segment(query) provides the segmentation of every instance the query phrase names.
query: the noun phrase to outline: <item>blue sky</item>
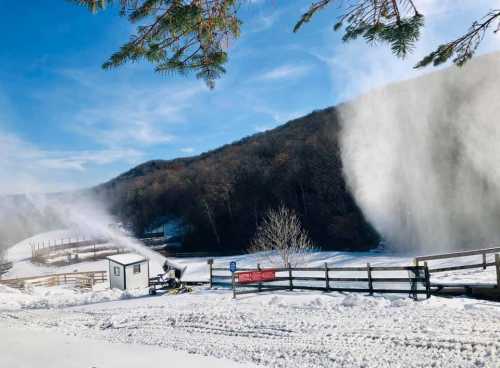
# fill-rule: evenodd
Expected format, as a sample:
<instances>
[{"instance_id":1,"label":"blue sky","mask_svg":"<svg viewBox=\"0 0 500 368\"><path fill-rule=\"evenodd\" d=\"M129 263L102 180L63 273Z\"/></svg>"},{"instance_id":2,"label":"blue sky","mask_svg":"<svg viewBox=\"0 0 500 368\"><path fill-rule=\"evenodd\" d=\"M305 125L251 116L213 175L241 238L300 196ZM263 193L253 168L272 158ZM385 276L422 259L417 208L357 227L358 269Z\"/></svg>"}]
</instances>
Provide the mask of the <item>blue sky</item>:
<instances>
[{"instance_id":1,"label":"blue sky","mask_svg":"<svg viewBox=\"0 0 500 368\"><path fill-rule=\"evenodd\" d=\"M311 1L252 0L242 6L243 35L231 45L227 72L212 91L194 77L164 76L153 73L149 64L133 64L111 71L101 71L100 64L127 39L133 28L114 8L96 15L63 0L51 0L49 5L33 0L22 2L6 2L3 9L4 18L0 26L3 42L0 52L0 193L54 191L85 187L105 181L139 163L152 159L167 159L198 154L257 132L269 129L314 110L327 107L389 82L413 77L420 73L411 69L417 59L439 43L460 33L498 1L440 0L418 0L429 24L413 56L404 61L393 58L387 49L372 48L360 42L342 44L340 36L332 31L336 12L333 6L296 34L291 33L292 26ZM497 49L498 38L488 35L481 52Z\"/></svg>"}]
</instances>

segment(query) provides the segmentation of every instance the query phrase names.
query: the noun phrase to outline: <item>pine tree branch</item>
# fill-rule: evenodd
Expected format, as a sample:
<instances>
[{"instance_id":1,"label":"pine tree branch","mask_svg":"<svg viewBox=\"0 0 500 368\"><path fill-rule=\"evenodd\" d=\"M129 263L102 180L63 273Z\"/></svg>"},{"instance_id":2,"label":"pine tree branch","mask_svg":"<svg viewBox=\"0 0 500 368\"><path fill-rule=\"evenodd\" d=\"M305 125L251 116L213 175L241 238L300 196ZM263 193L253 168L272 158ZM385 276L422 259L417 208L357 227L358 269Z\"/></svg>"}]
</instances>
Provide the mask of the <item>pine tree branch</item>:
<instances>
[{"instance_id":1,"label":"pine tree branch","mask_svg":"<svg viewBox=\"0 0 500 368\"><path fill-rule=\"evenodd\" d=\"M500 27L500 9L496 10L492 10L485 16L481 22L477 21L474 22L467 33L456 39L443 45L441 45L434 51L426 56L416 64L415 68L419 68L427 66L432 63L435 66L444 63L454 56L453 61L457 66L462 66L469 60L472 58L484 37L487 30L491 28L496 21L497 24L493 32L495 33L499 31Z\"/></svg>"}]
</instances>

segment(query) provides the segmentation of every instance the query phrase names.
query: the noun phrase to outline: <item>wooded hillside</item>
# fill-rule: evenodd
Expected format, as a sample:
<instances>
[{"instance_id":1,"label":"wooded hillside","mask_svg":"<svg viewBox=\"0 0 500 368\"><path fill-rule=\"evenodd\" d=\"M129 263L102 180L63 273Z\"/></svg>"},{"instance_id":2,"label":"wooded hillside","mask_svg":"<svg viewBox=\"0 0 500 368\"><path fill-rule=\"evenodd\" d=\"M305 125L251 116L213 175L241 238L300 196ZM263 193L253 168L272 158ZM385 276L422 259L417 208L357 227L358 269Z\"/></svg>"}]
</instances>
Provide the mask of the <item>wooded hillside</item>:
<instances>
[{"instance_id":1,"label":"wooded hillside","mask_svg":"<svg viewBox=\"0 0 500 368\"><path fill-rule=\"evenodd\" d=\"M186 225L187 233L184 239L184 247L189 250L242 250L247 246L266 210L283 204L297 212L315 244L323 249L367 249L377 244L378 236L366 222L347 189L343 176L338 140L340 126L335 108L329 108L292 121L273 130L260 133L195 157L168 161L159 160L147 162L94 189L98 196L109 203L111 211L134 229L138 236L148 227L162 219L182 219Z\"/></svg>"}]
</instances>

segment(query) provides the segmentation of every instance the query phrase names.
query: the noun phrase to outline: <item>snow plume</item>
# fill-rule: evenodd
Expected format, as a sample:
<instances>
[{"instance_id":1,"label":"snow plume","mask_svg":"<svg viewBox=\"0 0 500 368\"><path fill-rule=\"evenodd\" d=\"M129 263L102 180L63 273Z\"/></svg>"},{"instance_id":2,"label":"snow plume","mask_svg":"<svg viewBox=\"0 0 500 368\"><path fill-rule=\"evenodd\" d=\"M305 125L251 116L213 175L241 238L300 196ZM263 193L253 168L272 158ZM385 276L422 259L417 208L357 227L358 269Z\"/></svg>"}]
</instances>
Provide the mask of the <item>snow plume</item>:
<instances>
[{"instance_id":1,"label":"snow plume","mask_svg":"<svg viewBox=\"0 0 500 368\"><path fill-rule=\"evenodd\" d=\"M490 246L500 243L500 103L500 54L491 54L473 60L461 69L454 67L413 80L395 84L368 93L355 101L341 106L342 133L341 142L344 171L348 184L365 215L391 246L398 248L437 251Z\"/></svg>"},{"instance_id":2,"label":"snow plume","mask_svg":"<svg viewBox=\"0 0 500 368\"><path fill-rule=\"evenodd\" d=\"M161 256L144 247L138 242L109 226L116 221L107 212L103 203L94 200L88 191L68 191L85 185L86 166L92 163L105 165L116 160L134 157L134 152L115 150L73 152L45 151L23 140L3 128L3 120L13 120L8 116L2 117L3 108L0 104L0 258L4 250L22 240L42 232L60 229L69 229L76 236L89 238L96 237L104 237L114 240L118 245L129 248L151 259L157 259L162 264ZM37 194L51 191L66 191L58 194ZM46 239L53 241L62 239Z\"/></svg>"},{"instance_id":3,"label":"snow plume","mask_svg":"<svg viewBox=\"0 0 500 368\"><path fill-rule=\"evenodd\" d=\"M104 238L109 239L118 246L127 248L148 258L158 265L162 265L166 258L144 246L140 242L129 236L115 226L116 221L106 210L102 204L98 202L87 192L80 191L71 193L57 194L43 194L7 196L0 198L0 251L8 248L21 240L42 232L58 229L68 229L73 236L87 239L96 238ZM45 239L49 241L59 241L62 239Z\"/></svg>"}]
</instances>

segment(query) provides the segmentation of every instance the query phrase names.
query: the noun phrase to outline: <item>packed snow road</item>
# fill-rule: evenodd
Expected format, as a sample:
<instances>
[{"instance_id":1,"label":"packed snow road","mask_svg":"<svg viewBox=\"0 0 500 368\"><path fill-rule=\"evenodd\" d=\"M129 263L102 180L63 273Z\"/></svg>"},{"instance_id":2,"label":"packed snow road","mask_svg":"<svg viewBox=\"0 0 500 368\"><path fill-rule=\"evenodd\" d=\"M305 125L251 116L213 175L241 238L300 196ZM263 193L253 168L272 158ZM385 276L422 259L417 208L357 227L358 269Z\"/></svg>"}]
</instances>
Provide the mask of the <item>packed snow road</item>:
<instances>
[{"instance_id":1,"label":"packed snow road","mask_svg":"<svg viewBox=\"0 0 500 368\"><path fill-rule=\"evenodd\" d=\"M255 365L248 364L240 365L228 360L214 358L174 351L160 347L135 344L112 343L72 336L68 336L60 333L41 331L35 331L31 329L10 329L5 330L6 336L3 336L0 346L1 366L11 368L112 368L116 367L123 368L151 367L160 366L191 368L256 368ZM158 364L164 362L169 364Z\"/></svg>"},{"instance_id":2,"label":"packed snow road","mask_svg":"<svg viewBox=\"0 0 500 368\"><path fill-rule=\"evenodd\" d=\"M286 292L263 295L250 295L233 300L227 291L211 291L199 290L189 294L148 297L56 309L26 309L0 312L0 335L10 328L39 329L107 342L149 345L191 353L272 367L496 367L500 366L500 304L461 298L447 299L434 297L428 300L415 302L403 297L370 297L357 294Z\"/></svg>"}]
</instances>

